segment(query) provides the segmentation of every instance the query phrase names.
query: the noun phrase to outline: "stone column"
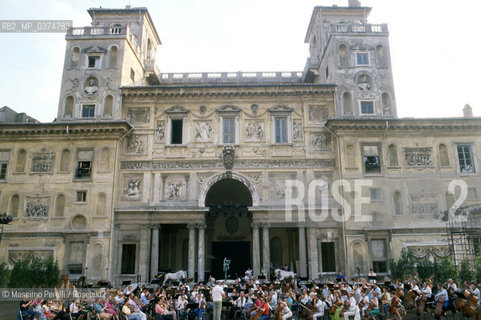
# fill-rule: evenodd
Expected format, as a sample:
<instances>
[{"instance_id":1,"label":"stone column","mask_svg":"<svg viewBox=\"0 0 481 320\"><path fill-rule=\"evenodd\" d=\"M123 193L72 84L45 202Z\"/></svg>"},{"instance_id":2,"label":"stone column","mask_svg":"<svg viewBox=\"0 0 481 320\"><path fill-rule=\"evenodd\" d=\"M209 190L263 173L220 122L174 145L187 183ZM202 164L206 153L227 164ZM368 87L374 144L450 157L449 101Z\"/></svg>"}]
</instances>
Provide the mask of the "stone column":
<instances>
[{"instance_id":1,"label":"stone column","mask_svg":"<svg viewBox=\"0 0 481 320\"><path fill-rule=\"evenodd\" d=\"M308 239L309 267L309 278L312 279L317 279L319 274L318 253L318 249L316 231L314 228L308 228Z\"/></svg>"},{"instance_id":2,"label":"stone column","mask_svg":"<svg viewBox=\"0 0 481 320\"><path fill-rule=\"evenodd\" d=\"M205 240L204 235L205 225L199 225L198 228L198 282L203 281L204 281L205 263Z\"/></svg>"},{"instance_id":3,"label":"stone column","mask_svg":"<svg viewBox=\"0 0 481 320\"><path fill-rule=\"evenodd\" d=\"M140 248L138 266L138 272L141 276L141 282L147 282L149 278L150 256L151 239L151 234L150 225L145 225L141 227L140 244Z\"/></svg>"},{"instance_id":4,"label":"stone column","mask_svg":"<svg viewBox=\"0 0 481 320\"><path fill-rule=\"evenodd\" d=\"M152 235L151 256L151 262L150 271L151 281L153 278L153 276L157 274L159 265L158 266L159 256L159 231L160 227L159 225L155 225L152 229Z\"/></svg>"},{"instance_id":5,"label":"stone column","mask_svg":"<svg viewBox=\"0 0 481 320\"><path fill-rule=\"evenodd\" d=\"M263 267L265 274L268 278L269 280L270 268L270 249L269 232L269 228L267 224L265 224L262 229L263 231L263 236L262 234L263 242Z\"/></svg>"},{"instance_id":6,"label":"stone column","mask_svg":"<svg viewBox=\"0 0 481 320\"><path fill-rule=\"evenodd\" d=\"M305 225L300 225L299 228L299 253L300 265L299 276L302 277L307 277L306 258L306 252L305 231Z\"/></svg>"},{"instance_id":7,"label":"stone column","mask_svg":"<svg viewBox=\"0 0 481 320\"><path fill-rule=\"evenodd\" d=\"M189 239L188 260L188 278L194 278L195 274L195 225L191 224L188 224L189 234Z\"/></svg>"},{"instance_id":8,"label":"stone column","mask_svg":"<svg viewBox=\"0 0 481 320\"><path fill-rule=\"evenodd\" d=\"M253 251L253 271L255 276L258 276L260 273L260 253L259 232L259 225L257 224L252 224L253 241L252 245Z\"/></svg>"}]
</instances>

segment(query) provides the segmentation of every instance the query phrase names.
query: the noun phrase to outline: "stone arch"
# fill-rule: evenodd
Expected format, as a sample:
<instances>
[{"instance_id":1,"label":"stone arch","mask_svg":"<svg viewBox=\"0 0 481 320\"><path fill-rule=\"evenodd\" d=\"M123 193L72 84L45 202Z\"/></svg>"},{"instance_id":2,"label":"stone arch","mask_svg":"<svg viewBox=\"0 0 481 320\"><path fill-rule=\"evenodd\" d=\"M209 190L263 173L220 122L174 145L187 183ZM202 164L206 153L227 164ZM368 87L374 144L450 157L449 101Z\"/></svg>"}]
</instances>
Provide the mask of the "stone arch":
<instances>
[{"instance_id":1,"label":"stone arch","mask_svg":"<svg viewBox=\"0 0 481 320\"><path fill-rule=\"evenodd\" d=\"M366 261L365 257L367 256L367 248L365 244L362 240L356 239L351 242L351 256L353 262L352 269L353 274L357 275L357 268L361 269L360 270L359 272L362 276L362 274L367 274Z\"/></svg>"},{"instance_id":2,"label":"stone arch","mask_svg":"<svg viewBox=\"0 0 481 320\"><path fill-rule=\"evenodd\" d=\"M103 264L104 250L104 245L100 242L96 242L89 251L90 261L90 266L88 271L89 273L88 277L91 279L101 279L103 276L103 271L104 269L102 265Z\"/></svg>"},{"instance_id":3,"label":"stone arch","mask_svg":"<svg viewBox=\"0 0 481 320\"><path fill-rule=\"evenodd\" d=\"M79 60L80 56L80 48L76 46L72 48L71 62L71 66L72 68L76 68L78 65Z\"/></svg>"},{"instance_id":4,"label":"stone arch","mask_svg":"<svg viewBox=\"0 0 481 320\"><path fill-rule=\"evenodd\" d=\"M199 194L198 207L205 207L205 202L207 194L210 188L217 182L224 179L233 179L238 181L244 184L249 190L251 194L252 200L252 206L260 206L260 193L256 185L251 179L246 176L239 173L233 172L228 173L224 172L223 173L219 173L212 176L208 178L201 188Z\"/></svg>"},{"instance_id":5,"label":"stone arch","mask_svg":"<svg viewBox=\"0 0 481 320\"><path fill-rule=\"evenodd\" d=\"M55 207L54 216L57 217L63 217L65 212L65 195L63 194L58 194L55 201Z\"/></svg>"},{"instance_id":6,"label":"stone arch","mask_svg":"<svg viewBox=\"0 0 481 320\"><path fill-rule=\"evenodd\" d=\"M74 107L75 100L73 96L70 95L65 98L64 109L64 116L67 117L73 117Z\"/></svg>"},{"instance_id":7,"label":"stone arch","mask_svg":"<svg viewBox=\"0 0 481 320\"><path fill-rule=\"evenodd\" d=\"M14 217L20 216L19 215L19 203L20 203L18 194L14 194L11 198L10 200L8 214Z\"/></svg>"},{"instance_id":8,"label":"stone arch","mask_svg":"<svg viewBox=\"0 0 481 320\"><path fill-rule=\"evenodd\" d=\"M114 68L117 66L118 48L116 45L114 45L110 47L109 52L109 64L110 68Z\"/></svg>"},{"instance_id":9,"label":"stone arch","mask_svg":"<svg viewBox=\"0 0 481 320\"><path fill-rule=\"evenodd\" d=\"M23 173L25 172L26 162L26 152L24 149L20 149L17 154L16 165L15 172L18 173Z\"/></svg>"}]
</instances>

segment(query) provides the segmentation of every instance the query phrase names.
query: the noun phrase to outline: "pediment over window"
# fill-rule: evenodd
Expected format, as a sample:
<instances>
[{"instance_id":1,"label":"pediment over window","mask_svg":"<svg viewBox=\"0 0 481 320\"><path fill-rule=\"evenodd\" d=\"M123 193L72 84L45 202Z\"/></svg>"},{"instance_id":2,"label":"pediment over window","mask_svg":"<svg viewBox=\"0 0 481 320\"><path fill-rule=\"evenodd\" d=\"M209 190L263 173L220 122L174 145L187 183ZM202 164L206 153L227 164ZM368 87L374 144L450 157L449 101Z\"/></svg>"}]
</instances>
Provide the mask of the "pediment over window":
<instances>
[{"instance_id":1,"label":"pediment over window","mask_svg":"<svg viewBox=\"0 0 481 320\"><path fill-rule=\"evenodd\" d=\"M239 107L231 105L225 105L217 109L217 112L222 113L237 113L241 111L241 109Z\"/></svg>"},{"instance_id":2,"label":"pediment over window","mask_svg":"<svg viewBox=\"0 0 481 320\"><path fill-rule=\"evenodd\" d=\"M169 108L165 111L165 113L170 114L185 114L189 113L189 110L182 106L173 106Z\"/></svg>"},{"instance_id":3,"label":"pediment over window","mask_svg":"<svg viewBox=\"0 0 481 320\"><path fill-rule=\"evenodd\" d=\"M293 110L294 109L285 105L280 104L278 105L277 105L268 109L269 112L292 112Z\"/></svg>"},{"instance_id":4,"label":"pediment over window","mask_svg":"<svg viewBox=\"0 0 481 320\"><path fill-rule=\"evenodd\" d=\"M91 46L82 50L83 53L106 53L107 51L107 50L101 47L95 46Z\"/></svg>"}]
</instances>

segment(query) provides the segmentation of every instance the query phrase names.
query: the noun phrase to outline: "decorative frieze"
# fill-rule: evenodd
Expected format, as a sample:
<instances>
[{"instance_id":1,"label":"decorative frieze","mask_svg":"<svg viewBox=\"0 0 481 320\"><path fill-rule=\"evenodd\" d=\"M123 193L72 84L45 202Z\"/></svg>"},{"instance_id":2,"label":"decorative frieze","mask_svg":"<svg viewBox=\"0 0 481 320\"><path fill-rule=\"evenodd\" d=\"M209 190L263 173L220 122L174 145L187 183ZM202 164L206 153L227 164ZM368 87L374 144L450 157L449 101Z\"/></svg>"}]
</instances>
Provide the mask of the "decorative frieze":
<instances>
[{"instance_id":1,"label":"decorative frieze","mask_svg":"<svg viewBox=\"0 0 481 320\"><path fill-rule=\"evenodd\" d=\"M53 172L53 168L55 160L55 154L53 153L33 153L32 156L32 165L31 169L32 173L39 173L37 174L45 173L49 173Z\"/></svg>"},{"instance_id":2,"label":"decorative frieze","mask_svg":"<svg viewBox=\"0 0 481 320\"><path fill-rule=\"evenodd\" d=\"M432 148L404 148L404 158L406 167L434 167L432 156Z\"/></svg>"},{"instance_id":3,"label":"decorative frieze","mask_svg":"<svg viewBox=\"0 0 481 320\"><path fill-rule=\"evenodd\" d=\"M42 260L40 261L45 261L54 256L54 249L34 248L8 248L8 260L9 264L14 265L18 262L23 260L36 258Z\"/></svg>"},{"instance_id":4,"label":"decorative frieze","mask_svg":"<svg viewBox=\"0 0 481 320\"><path fill-rule=\"evenodd\" d=\"M25 217L30 218L46 218L48 217L49 205L49 197L28 197L27 195L26 200L25 213Z\"/></svg>"},{"instance_id":5,"label":"decorative frieze","mask_svg":"<svg viewBox=\"0 0 481 320\"><path fill-rule=\"evenodd\" d=\"M176 161L121 161L121 170L149 170L154 169L163 170L174 169L172 170L187 169L222 169L224 166L223 162L219 160L206 160L202 161L198 160L180 160ZM270 169L299 168L332 168L334 165L334 161L330 159L302 159L298 160L236 160L233 169Z\"/></svg>"}]
</instances>

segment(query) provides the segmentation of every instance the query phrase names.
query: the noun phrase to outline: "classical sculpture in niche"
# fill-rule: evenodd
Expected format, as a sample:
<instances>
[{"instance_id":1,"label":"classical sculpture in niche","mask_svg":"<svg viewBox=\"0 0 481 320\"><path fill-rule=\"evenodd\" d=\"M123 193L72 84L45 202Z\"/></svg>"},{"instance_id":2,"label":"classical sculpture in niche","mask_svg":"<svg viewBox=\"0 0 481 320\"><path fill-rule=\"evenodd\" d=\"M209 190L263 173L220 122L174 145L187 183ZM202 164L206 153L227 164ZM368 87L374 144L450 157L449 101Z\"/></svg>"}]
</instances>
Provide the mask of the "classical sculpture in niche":
<instances>
[{"instance_id":1,"label":"classical sculpture in niche","mask_svg":"<svg viewBox=\"0 0 481 320\"><path fill-rule=\"evenodd\" d=\"M311 137L311 143L314 150L319 151L330 151L331 139L330 135L325 133L313 133Z\"/></svg>"},{"instance_id":2,"label":"classical sculpture in niche","mask_svg":"<svg viewBox=\"0 0 481 320\"><path fill-rule=\"evenodd\" d=\"M293 123L293 133L292 137L294 141L302 141L304 137L303 133L302 122L298 120L294 120Z\"/></svg>"},{"instance_id":3,"label":"classical sculpture in niche","mask_svg":"<svg viewBox=\"0 0 481 320\"><path fill-rule=\"evenodd\" d=\"M372 87L372 79L369 75L365 74L362 74L358 76L358 82L357 80L358 88L362 91L369 91Z\"/></svg>"},{"instance_id":4,"label":"classical sculpture in niche","mask_svg":"<svg viewBox=\"0 0 481 320\"><path fill-rule=\"evenodd\" d=\"M90 77L86 79L84 86L84 90L88 95L92 95L95 94L98 90L98 80L94 77Z\"/></svg>"},{"instance_id":5,"label":"classical sculpture in niche","mask_svg":"<svg viewBox=\"0 0 481 320\"><path fill-rule=\"evenodd\" d=\"M197 122L195 126L195 139L198 141L208 141L211 139L211 135L212 129L211 124L207 122Z\"/></svg>"},{"instance_id":6,"label":"classical sculpture in niche","mask_svg":"<svg viewBox=\"0 0 481 320\"><path fill-rule=\"evenodd\" d=\"M246 128L246 141L259 141L264 140L264 122L252 121L247 123Z\"/></svg>"},{"instance_id":7,"label":"classical sculpture in niche","mask_svg":"<svg viewBox=\"0 0 481 320\"><path fill-rule=\"evenodd\" d=\"M223 163L226 170L230 170L233 168L235 157L235 150L233 145L225 145L223 148L222 154L223 156Z\"/></svg>"},{"instance_id":8,"label":"classical sculpture in niche","mask_svg":"<svg viewBox=\"0 0 481 320\"><path fill-rule=\"evenodd\" d=\"M157 121L155 133L156 138L156 142L163 142L165 137L165 122L163 121Z\"/></svg>"}]
</instances>

